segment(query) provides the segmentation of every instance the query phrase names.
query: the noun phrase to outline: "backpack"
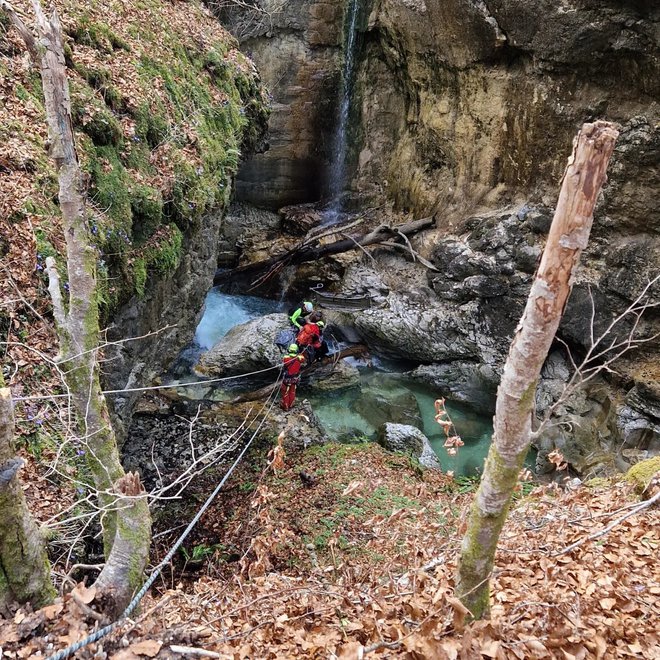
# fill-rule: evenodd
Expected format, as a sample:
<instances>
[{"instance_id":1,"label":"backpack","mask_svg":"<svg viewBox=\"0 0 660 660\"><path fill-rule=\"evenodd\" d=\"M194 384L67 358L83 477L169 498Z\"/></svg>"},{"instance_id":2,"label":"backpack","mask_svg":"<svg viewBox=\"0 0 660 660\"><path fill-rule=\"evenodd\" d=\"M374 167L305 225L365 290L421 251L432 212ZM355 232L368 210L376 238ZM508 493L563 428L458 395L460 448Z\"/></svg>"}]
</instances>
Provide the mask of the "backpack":
<instances>
[{"instance_id":1,"label":"backpack","mask_svg":"<svg viewBox=\"0 0 660 660\"><path fill-rule=\"evenodd\" d=\"M282 353L288 351L288 347L292 344L296 342L296 333L291 329L287 328L280 331L276 337L274 341L275 345L279 348Z\"/></svg>"}]
</instances>

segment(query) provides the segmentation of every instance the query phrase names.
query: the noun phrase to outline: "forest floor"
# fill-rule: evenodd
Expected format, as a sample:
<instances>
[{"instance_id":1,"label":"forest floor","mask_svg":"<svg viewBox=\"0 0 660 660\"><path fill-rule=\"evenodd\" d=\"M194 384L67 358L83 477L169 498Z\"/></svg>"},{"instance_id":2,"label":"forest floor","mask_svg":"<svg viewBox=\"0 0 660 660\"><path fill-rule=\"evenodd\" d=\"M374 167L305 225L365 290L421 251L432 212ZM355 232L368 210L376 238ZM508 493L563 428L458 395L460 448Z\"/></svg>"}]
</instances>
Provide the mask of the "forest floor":
<instances>
[{"instance_id":1,"label":"forest floor","mask_svg":"<svg viewBox=\"0 0 660 660\"><path fill-rule=\"evenodd\" d=\"M286 456L276 473L263 452L253 452L202 519L171 571L143 601L141 612L100 643L90 645L75 656L130 660L181 657L171 646L182 645L215 653L222 658L360 658L364 657L533 659L538 658L660 658L660 562L660 510L650 508L617 524L597 541L586 538L624 515L638 498L627 484L601 481L571 489L552 486L522 487L503 532L493 575L491 618L468 624L465 611L453 593L454 577L467 506L476 486L421 467L404 456L387 452L376 445L329 445ZM36 613L22 609L0 627L3 652L7 658L44 657L100 627L97 614L68 595ZM213 484L198 483L197 498L201 503ZM164 552L170 539L162 535L158 552ZM578 540L585 541L569 552L564 549Z\"/></svg>"}]
</instances>

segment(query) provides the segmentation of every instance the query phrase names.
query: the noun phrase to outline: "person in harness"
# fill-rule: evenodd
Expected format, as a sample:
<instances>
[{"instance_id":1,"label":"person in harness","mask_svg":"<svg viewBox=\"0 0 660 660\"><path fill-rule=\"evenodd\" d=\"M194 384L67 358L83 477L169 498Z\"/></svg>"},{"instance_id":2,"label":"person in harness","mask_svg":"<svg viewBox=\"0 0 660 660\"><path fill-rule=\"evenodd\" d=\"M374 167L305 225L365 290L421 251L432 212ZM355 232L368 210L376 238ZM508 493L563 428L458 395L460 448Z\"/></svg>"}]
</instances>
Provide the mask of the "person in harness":
<instances>
[{"instance_id":1,"label":"person in harness","mask_svg":"<svg viewBox=\"0 0 660 660\"><path fill-rule=\"evenodd\" d=\"M289 319L292 325L299 331L307 322L306 317L310 315L314 311L312 302L304 301L299 306L289 310Z\"/></svg>"},{"instance_id":2,"label":"person in harness","mask_svg":"<svg viewBox=\"0 0 660 660\"><path fill-rule=\"evenodd\" d=\"M319 336L320 346L315 349L315 353L314 360L319 361L328 355L329 351L329 347L327 341L323 338L323 334L325 327L325 323L323 320L319 320L317 323L320 332Z\"/></svg>"},{"instance_id":3,"label":"person in harness","mask_svg":"<svg viewBox=\"0 0 660 660\"><path fill-rule=\"evenodd\" d=\"M284 370L283 380L280 388L281 398L280 406L282 410L287 411L291 409L295 400L297 384L300 382L300 371L306 359L304 355L300 354L298 345L294 343L289 346L288 353L283 359L283 372Z\"/></svg>"},{"instance_id":4,"label":"person in harness","mask_svg":"<svg viewBox=\"0 0 660 660\"><path fill-rule=\"evenodd\" d=\"M298 333L296 341L303 353L305 353L310 364L316 359L320 359L327 354L327 344L323 352L322 328L324 324L319 313L314 311L309 317L307 322Z\"/></svg>"}]
</instances>

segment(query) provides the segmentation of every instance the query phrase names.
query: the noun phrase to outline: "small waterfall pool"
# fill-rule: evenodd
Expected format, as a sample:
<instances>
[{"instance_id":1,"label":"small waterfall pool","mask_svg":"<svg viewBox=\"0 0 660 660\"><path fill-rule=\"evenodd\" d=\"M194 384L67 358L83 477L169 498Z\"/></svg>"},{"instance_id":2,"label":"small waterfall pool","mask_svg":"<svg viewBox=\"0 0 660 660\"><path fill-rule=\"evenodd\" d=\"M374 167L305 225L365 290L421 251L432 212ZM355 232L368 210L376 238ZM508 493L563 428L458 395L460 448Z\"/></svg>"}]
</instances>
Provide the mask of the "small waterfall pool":
<instances>
[{"instance_id":1,"label":"small waterfall pool","mask_svg":"<svg viewBox=\"0 0 660 660\"><path fill-rule=\"evenodd\" d=\"M446 406L457 432L466 444L458 450L457 456L450 456L443 446L446 437L440 426L435 422L435 401L441 394L426 386L406 379L403 374L365 367L360 369L360 382L359 387L334 393L319 395L306 395L303 388L300 395L309 399L318 417L328 434L339 441L352 441L375 438L377 429L384 422L391 421L413 425L422 430L429 440L444 469L453 471L458 476L474 476L480 474L492 434L492 421L490 417L478 414L466 407L447 401Z\"/></svg>"},{"instance_id":2,"label":"small waterfall pool","mask_svg":"<svg viewBox=\"0 0 660 660\"><path fill-rule=\"evenodd\" d=\"M202 353L208 350L228 332L231 328L260 316L284 310L287 306L281 301L277 301L244 295L230 295L222 293L218 288L212 288L206 295L202 317L196 329L193 341L183 349L170 367L166 379L170 381L188 382L199 380L192 372Z\"/></svg>"},{"instance_id":3,"label":"small waterfall pool","mask_svg":"<svg viewBox=\"0 0 660 660\"><path fill-rule=\"evenodd\" d=\"M353 388L322 394L306 391L301 385L299 398L308 398L328 435L339 441L351 442L375 438L377 427L387 421L410 424L422 430L429 439L445 470L453 470L456 476L474 476L480 474L490 442L492 423L490 416L478 414L465 406L447 401L446 406L458 433L465 443L455 456L449 456L443 446L445 436L435 419L434 402L441 394L427 386L408 380L405 376L402 365L373 358L371 366L356 364L360 372L360 381ZM182 353L187 362L194 364L201 353L209 349L234 326L265 314L282 311L288 307L285 303L250 296L225 294L213 288L207 295L203 316L197 328L194 343Z\"/></svg>"}]
</instances>

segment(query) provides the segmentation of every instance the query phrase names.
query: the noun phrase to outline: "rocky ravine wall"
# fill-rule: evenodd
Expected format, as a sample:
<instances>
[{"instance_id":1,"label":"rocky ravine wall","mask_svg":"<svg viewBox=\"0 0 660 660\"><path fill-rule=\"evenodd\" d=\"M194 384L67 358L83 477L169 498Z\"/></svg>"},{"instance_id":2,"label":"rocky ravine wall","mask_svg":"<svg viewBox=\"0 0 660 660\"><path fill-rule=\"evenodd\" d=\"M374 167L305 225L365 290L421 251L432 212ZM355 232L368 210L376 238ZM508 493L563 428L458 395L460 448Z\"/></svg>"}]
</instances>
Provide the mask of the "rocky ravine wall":
<instances>
[{"instance_id":1,"label":"rocky ravine wall","mask_svg":"<svg viewBox=\"0 0 660 660\"><path fill-rule=\"evenodd\" d=\"M424 362L418 376L445 388L448 393L486 408L492 404L501 364L524 301L549 222L573 136L582 123L599 117L620 122L622 130L609 171L609 183L596 213L593 234L561 333L579 353L587 342L591 289L597 306L596 328L602 328L627 305L660 264L660 215L656 200L660 184L659 75L658 32L660 9L640 0L577 0L571 3L540 0L380 0L373 3L364 32L358 82L359 124L352 129L357 171L353 187L367 198L390 201L419 217L435 212L439 230L416 243L441 271L428 277L401 277L401 260L387 257L380 273L357 268L347 274L343 289L356 293L371 291L386 307L359 315L353 322L377 348ZM656 386L659 361L656 347L648 347L621 365L624 374L594 388L568 411L590 439L588 453L597 454L601 439L653 451L660 449L660 394ZM275 72L291 29L281 22L258 39L258 63ZM321 108L328 99L316 87L301 85L287 87L290 98L285 108L292 118L296 107ZM546 406L567 374L564 359L556 356L549 362L539 403ZM304 34L324 4L314 2L297 10L298 34ZM280 123L274 128L293 155L296 143L295 124ZM295 64L304 70L337 65L315 59L315 49L300 51L309 60ZM657 322L652 316L645 331L652 332ZM292 201L274 196L268 203Z\"/></svg>"},{"instance_id":2,"label":"rocky ravine wall","mask_svg":"<svg viewBox=\"0 0 660 660\"><path fill-rule=\"evenodd\" d=\"M88 200L90 237L97 252L97 292L102 324L108 327L102 374L106 390L145 385L163 369L190 337L217 264L218 236L223 211L228 206L240 156L258 149L268 118L268 98L253 64L238 48L238 43L199 0L182 3L165 3L149 0L138 3L82 3L75 0L55 0L62 22L76 144ZM38 73L31 67L22 41L4 12L0 11L0 254L4 273L0 277L0 299L12 316L0 310L0 329L10 337L18 287L23 301L24 339L50 316L44 302L48 297L42 263L48 255L56 257L63 285L66 289L64 242L57 199L58 183L48 151L42 87ZM123 422L129 422L131 397L110 398ZM53 331L44 327L39 350L55 352ZM38 380L42 365L26 364L25 381ZM28 18L32 15L29 0L15 0L16 11ZM9 364L20 359L9 352Z\"/></svg>"},{"instance_id":3,"label":"rocky ravine wall","mask_svg":"<svg viewBox=\"0 0 660 660\"><path fill-rule=\"evenodd\" d=\"M268 149L243 164L236 180L237 198L263 208L276 209L288 204L318 200L321 193L335 112L339 79L337 58L341 37L342 3L325 0L302 1L259 0L260 11L250 12L241 7L221 12L220 18L240 40L241 47L254 61L265 84L270 90L273 101L269 124Z\"/></svg>"},{"instance_id":4,"label":"rocky ravine wall","mask_svg":"<svg viewBox=\"0 0 660 660\"><path fill-rule=\"evenodd\" d=\"M371 11L361 75L364 142L360 157L357 185L367 190L378 185L401 206L422 214L439 208L445 217L472 211L480 203L490 205L532 192L554 196L576 128L584 121L602 117L622 123L625 132L636 132L639 146L657 141L659 83L658 30L659 10L637 0L557 2L546 0L380 0ZM633 186L643 193L636 210L640 216L655 210L646 189L652 181L646 172ZM620 200L612 220L625 223L630 200ZM648 163L641 153L637 164Z\"/></svg>"},{"instance_id":5,"label":"rocky ravine wall","mask_svg":"<svg viewBox=\"0 0 660 660\"><path fill-rule=\"evenodd\" d=\"M660 270L660 211L656 203L660 184L660 63L658 43L660 8L636 0L558 2L521 0L402 0L381 0L371 12L361 76L363 141L355 187L368 192L381 191L401 207L419 215L435 211L440 232L430 253L440 272L427 278L434 293L418 312L446 355L431 357L438 364L423 368L419 376L479 403L493 394L511 334L520 315L554 203L573 135L582 123L599 117L620 122L622 130L609 171L609 184L596 212L593 234L559 334L579 353L587 348L591 313L590 290L596 303L596 330L602 330ZM593 385L561 412L572 426L550 432L544 443L565 447L572 463L584 471L603 461L602 447L660 452L660 391L657 386L660 357L656 341L622 361L609 383ZM569 368L557 354L546 369L539 399L540 410L556 397ZM641 329L648 337L659 329L658 315L651 314ZM517 201L509 210L486 211Z\"/></svg>"}]
</instances>

